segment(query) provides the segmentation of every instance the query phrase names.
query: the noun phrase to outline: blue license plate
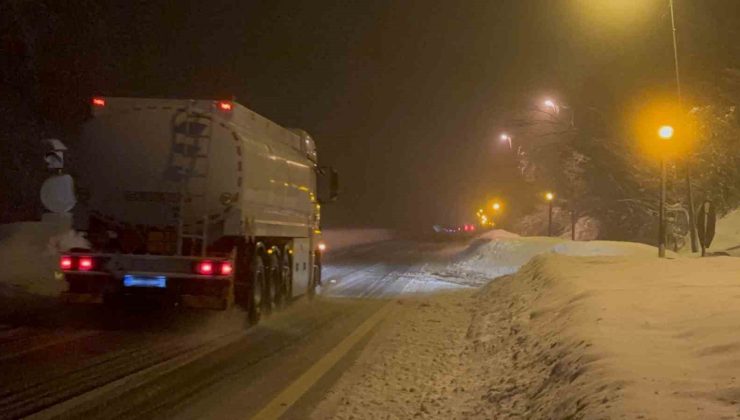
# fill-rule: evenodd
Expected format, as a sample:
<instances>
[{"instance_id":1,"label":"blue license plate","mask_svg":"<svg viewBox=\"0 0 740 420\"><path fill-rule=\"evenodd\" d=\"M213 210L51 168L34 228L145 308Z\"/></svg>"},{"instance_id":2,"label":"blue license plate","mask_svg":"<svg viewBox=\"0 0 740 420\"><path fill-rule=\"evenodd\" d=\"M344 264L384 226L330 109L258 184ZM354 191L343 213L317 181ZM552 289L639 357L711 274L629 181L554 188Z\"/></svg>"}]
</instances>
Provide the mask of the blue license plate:
<instances>
[{"instance_id":1,"label":"blue license plate","mask_svg":"<svg viewBox=\"0 0 740 420\"><path fill-rule=\"evenodd\" d=\"M166 288L167 280L165 276L141 276L125 275L123 281L124 287L131 287L154 288Z\"/></svg>"}]
</instances>

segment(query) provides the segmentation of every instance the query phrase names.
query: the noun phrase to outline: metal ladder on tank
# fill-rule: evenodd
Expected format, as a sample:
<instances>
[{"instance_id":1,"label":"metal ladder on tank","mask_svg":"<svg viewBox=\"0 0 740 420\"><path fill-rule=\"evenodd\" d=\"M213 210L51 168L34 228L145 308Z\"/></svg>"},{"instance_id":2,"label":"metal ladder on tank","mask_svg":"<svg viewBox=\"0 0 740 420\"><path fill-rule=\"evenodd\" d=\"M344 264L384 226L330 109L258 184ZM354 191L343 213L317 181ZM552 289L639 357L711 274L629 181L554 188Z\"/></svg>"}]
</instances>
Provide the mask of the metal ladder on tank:
<instances>
[{"instance_id":1,"label":"metal ladder on tank","mask_svg":"<svg viewBox=\"0 0 740 420\"><path fill-rule=\"evenodd\" d=\"M178 122L177 117L173 122L173 136L168 169L174 173L174 178L179 179L179 201L176 212L178 221L177 232L177 254L182 256L184 240L200 241L200 254L205 256L208 237L209 220L208 209L208 187L210 163L209 156L212 139L212 116L208 113L194 110L191 102L184 111L185 119ZM198 216L193 213L200 203L203 210L202 223L197 223ZM186 218L193 221L191 225L184 224Z\"/></svg>"}]
</instances>

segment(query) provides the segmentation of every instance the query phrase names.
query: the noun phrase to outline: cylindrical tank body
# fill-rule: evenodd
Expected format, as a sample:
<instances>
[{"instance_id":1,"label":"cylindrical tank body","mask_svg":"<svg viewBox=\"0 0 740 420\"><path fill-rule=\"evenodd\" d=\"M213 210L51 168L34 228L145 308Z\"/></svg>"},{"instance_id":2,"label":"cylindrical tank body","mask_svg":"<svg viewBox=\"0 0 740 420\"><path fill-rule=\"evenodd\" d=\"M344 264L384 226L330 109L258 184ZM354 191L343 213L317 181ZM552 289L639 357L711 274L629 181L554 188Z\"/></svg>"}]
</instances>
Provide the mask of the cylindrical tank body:
<instances>
[{"instance_id":1,"label":"cylindrical tank body","mask_svg":"<svg viewBox=\"0 0 740 420\"><path fill-rule=\"evenodd\" d=\"M113 226L173 228L181 222L191 231L207 219L209 243L223 236L247 235L262 236L308 237L318 218L316 201L315 148L310 138L285 129L240 105L230 102L127 98L106 98L93 107L93 118L85 124L79 145L73 153L80 203L75 211L82 214L75 220L84 231L91 216Z\"/></svg>"}]
</instances>

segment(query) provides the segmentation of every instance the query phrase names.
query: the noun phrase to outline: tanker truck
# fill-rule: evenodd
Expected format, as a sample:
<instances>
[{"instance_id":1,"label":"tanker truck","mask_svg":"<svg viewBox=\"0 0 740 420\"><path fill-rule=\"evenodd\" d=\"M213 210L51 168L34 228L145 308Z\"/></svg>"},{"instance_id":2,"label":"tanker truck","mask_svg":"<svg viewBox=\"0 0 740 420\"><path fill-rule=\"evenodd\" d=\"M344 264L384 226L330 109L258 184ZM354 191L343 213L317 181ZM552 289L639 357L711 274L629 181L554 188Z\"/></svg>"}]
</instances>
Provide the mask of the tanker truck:
<instances>
[{"instance_id":1,"label":"tanker truck","mask_svg":"<svg viewBox=\"0 0 740 420\"><path fill-rule=\"evenodd\" d=\"M245 308L251 323L259 322L260 317L304 294L312 297L321 278L320 205L337 198L337 175L331 168L319 166L314 139L303 130L284 128L234 101L212 100L94 97L90 119L84 125L73 159L76 205L73 211L73 228L86 236L90 247L73 249L60 256L59 268L69 288L60 297L67 303L107 304L141 298L184 307L221 310L237 305Z\"/></svg>"}]
</instances>

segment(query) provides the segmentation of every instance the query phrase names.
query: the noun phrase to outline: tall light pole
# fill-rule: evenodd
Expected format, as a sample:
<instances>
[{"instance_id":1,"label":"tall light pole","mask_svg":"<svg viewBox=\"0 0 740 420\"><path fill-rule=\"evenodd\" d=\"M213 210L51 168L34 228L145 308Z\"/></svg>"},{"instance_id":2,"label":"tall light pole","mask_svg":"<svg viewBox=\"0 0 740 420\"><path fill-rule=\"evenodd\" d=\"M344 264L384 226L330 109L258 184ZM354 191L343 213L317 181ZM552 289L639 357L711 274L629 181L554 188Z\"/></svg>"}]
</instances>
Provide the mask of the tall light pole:
<instances>
[{"instance_id":1,"label":"tall light pole","mask_svg":"<svg viewBox=\"0 0 740 420\"><path fill-rule=\"evenodd\" d=\"M698 246L695 215L692 190L691 179L691 170L690 157L686 156L686 180L689 220L689 225L691 241L691 248L692 252L698 252ZM677 33L674 10L673 0L669 0L672 30L672 35L674 54L675 76L679 105L682 105L682 97L680 79L677 40Z\"/></svg>"},{"instance_id":2,"label":"tall light pole","mask_svg":"<svg viewBox=\"0 0 740 420\"><path fill-rule=\"evenodd\" d=\"M659 258L665 258L666 240L665 204L666 198L666 162L665 153L661 153L661 175L660 194L659 213L658 246ZM662 140L667 141L673 138L674 132L673 126L665 125L659 128L658 135Z\"/></svg>"},{"instance_id":3,"label":"tall light pole","mask_svg":"<svg viewBox=\"0 0 740 420\"><path fill-rule=\"evenodd\" d=\"M547 99L543 101L543 105L547 108L551 109L556 115L560 115L560 109L566 109L570 110L570 121L569 121L571 129L575 128L575 122L574 118L575 114L574 109L570 106L564 105L557 102L551 99Z\"/></svg>"},{"instance_id":4,"label":"tall light pole","mask_svg":"<svg viewBox=\"0 0 740 420\"><path fill-rule=\"evenodd\" d=\"M571 130L575 130L575 113L573 108L565 105L560 105L552 99L547 99L543 101L543 105L548 108L552 109L555 114L559 115L561 107L570 110L570 126ZM571 219L571 240L576 241L576 232L577 214L576 209L575 194L571 194L571 195L568 201L569 203Z\"/></svg>"},{"instance_id":5,"label":"tall light pole","mask_svg":"<svg viewBox=\"0 0 740 420\"><path fill-rule=\"evenodd\" d=\"M552 205L555 195L551 192L546 192L545 197L548 202L548 237L552 236L552 223L553 203Z\"/></svg>"}]
</instances>

